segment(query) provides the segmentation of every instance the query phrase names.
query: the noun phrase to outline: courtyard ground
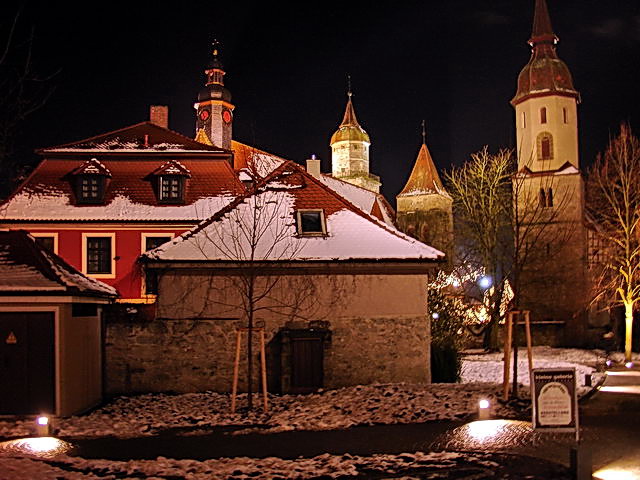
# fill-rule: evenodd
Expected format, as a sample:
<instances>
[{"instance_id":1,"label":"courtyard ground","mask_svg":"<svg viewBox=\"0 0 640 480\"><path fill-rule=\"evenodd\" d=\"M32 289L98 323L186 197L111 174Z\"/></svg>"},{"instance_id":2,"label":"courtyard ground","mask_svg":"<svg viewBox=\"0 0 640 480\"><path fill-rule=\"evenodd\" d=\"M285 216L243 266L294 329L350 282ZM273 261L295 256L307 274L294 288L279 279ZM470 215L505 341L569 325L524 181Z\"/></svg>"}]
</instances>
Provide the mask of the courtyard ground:
<instances>
[{"instance_id":1,"label":"courtyard ground","mask_svg":"<svg viewBox=\"0 0 640 480\"><path fill-rule=\"evenodd\" d=\"M493 417L513 420L495 424L497 438L507 452L511 442L515 442L513 451L528 455L536 453L536 437L525 420L528 414L520 403L502 405L497 401L502 368L499 354L465 355L462 376L465 383L421 386L400 384L361 386L320 392L312 395L271 397L269 413L257 409L247 415L229 415L229 397L211 392L181 395L154 394L119 398L87 415L57 420L54 426L56 437L72 443L39 444L34 440L15 440L5 444L0 459L0 479L35 478L69 479L86 478L355 478L528 478L563 478L567 470L547 462L526 457L526 468L519 457L472 446L478 435L473 421L479 398L490 399ZM178 445L184 439L201 444L215 445L214 435L226 435L227 443L237 442L241 453L243 440L262 437L263 444L274 444L282 433L298 434L285 443L293 446L313 443L311 431L325 430L329 444L336 446L296 458L289 447L289 455L247 458L240 453L226 458L205 457L180 455L178 459L157 455L136 458L135 447L119 444L120 456L82 455L82 444L87 454L89 442L123 442L125 438L140 442L140 437L168 438ZM576 366L581 380L603 359L601 352L535 347L534 367ZM0 436L8 439L33 435L32 419L5 419L0 422ZM527 396L526 358L520 355L521 396ZM372 446L371 433L378 436L381 454L375 455L376 450L355 454L364 446ZM370 435L368 440L352 440L344 450L340 443L357 436L362 429ZM381 430L384 425L404 428L394 441L392 430ZM434 441L440 451L431 451ZM446 432L436 431L446 424ZM107 453L105 447L97 451Z\"/></svg>"}]
</instances>

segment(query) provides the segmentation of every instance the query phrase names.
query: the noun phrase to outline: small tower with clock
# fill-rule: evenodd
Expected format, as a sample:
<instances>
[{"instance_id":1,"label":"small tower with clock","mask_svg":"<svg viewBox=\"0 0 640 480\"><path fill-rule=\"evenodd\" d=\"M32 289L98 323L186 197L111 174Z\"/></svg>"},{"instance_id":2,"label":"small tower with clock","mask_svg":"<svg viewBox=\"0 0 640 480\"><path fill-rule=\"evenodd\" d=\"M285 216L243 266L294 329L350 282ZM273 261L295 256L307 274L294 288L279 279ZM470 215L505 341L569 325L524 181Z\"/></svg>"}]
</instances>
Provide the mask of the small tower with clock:
<instances>
[{"instance_id":1,"label":"small tower with clock","mask_svg":"<svg viewBox=\"0 0 640 480\"><path fill-rule=\"evenodd\" d=\"M213 58L205 69L206 81L205 87L199 92L197 101L194 105L196 112L196 140L229 150L231 147L233 114L234 106L231 102L231 94L224 84L225 71L219 57L219 42L213 41Z\"/></svg>"}]
</instances>

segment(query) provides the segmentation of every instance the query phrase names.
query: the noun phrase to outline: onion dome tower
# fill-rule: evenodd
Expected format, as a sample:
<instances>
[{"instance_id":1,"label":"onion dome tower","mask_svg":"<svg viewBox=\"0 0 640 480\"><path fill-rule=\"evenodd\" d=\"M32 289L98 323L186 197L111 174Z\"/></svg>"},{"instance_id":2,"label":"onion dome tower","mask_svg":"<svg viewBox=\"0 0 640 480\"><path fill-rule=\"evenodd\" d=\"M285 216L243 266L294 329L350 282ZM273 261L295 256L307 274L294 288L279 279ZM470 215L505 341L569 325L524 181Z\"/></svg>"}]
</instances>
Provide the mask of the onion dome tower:
<instances>
[{"instance_id":1,"label":"onion dome tower","mask_svg":"<svg viewBox=\"0 0 640 480\"><path fill-rule=\"evenodd\" d=\"M379 177L369 173L369 148L371 144L369 136L358 122L352 102L352 93L349 88L348 99L343 119L338 129L331 137L330 144L332 151L332 176L374 192L379 194L381 183Z\"/></svg>"},{"instance_id":2,"label":"onion dome tower","mask_svg":"<svg viewBox=\"0 0 640 480\"><path fill-rule=\"evenodd\" d=\"M224 84L225 71L219 56L219 42L213 41L213 58L205 69L206 81L205 87L199 92L197 101L194 105L196 112L196 140L205 143L210 144L230 150L231 146L233 113L234 106L231 102L231 94Z\"/></svg>"},{"instance_id":3,"label":"onion dome tower","mask_svg":"<svg viewBox=\"0 0 640 480\"><path fill-rule=\"evenodd\" d=\"M397 224L401 230L417 239L442 251L450 258L452 253L453 228L452 199L445 189L443 185L426 143L426 136L425 127L423 121L422 143L409 178L405 186L396 198L397 202Z\"/></svg>"},{"instance_id":4,"label":"onion dome tower","mask_svg":"<svg viewBox=\"0 0 640 480\"><path fill-rule=\"evenodd\" d=\"M532 48L531 58L519 74L516 94L511 102L516 111L517 148L520 168L527 166L531 171L543 171L557 169L568 163L579 169L578 150L577 106L580 99L579 93L574 88L571 74L566 64L557 56L556 47L558 38L553 31L545 0L536 0L532 35L528 42Z\"/></svg>"},{"instance_id":5,"label":"onion dome tower","mask_svg":"<svg viewBox=\"0 0 640 480\"><path fill-rule=\"evenodd\" d=\"M545 0L536 0L532 33L528 42L532 49L531 57L518 76L517 92L511 102L515 110L518 163L518 172L513 178L514 203L517 207L519 248L516 253L522 258L523 269L519 276L519 308L531 310L533 320L554 322L565 327L557 330L557 337L551 341L560 344L578 346L585 338L587 321L584 316L588 302L587 233L585 226L584 184L579 168L577 106L580 100L567 65L559 59L556 50L558 39L553 30Z\"/></svg>"}]
</instances>

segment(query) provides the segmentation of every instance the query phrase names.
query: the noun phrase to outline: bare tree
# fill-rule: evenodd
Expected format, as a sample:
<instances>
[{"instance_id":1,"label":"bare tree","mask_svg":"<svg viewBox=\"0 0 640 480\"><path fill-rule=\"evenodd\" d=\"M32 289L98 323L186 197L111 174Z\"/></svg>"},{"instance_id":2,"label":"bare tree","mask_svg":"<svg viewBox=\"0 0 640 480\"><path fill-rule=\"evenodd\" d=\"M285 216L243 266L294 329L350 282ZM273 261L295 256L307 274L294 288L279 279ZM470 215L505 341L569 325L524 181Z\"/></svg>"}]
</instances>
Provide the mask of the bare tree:
<instances>
[{"instance_id":1,"label":"bare tree","mask_svg":"<svg viewBox=\"0 0 640 480\"><path fill-rule=\"evenodd\" d=\"M594 282L595 290L593 297L595 302L603 301L609 307L620 305L624 306L625 314L625 361L631 361L633 313L640 298L640 245L638 228L640 221L640 141L633 134L629 125L622 123L617 137L612 139L603 155L599 155L595 163L589 172L587 187L588 195L588 209L598 227L594 232L604 247L601 253L602 260L596 267Z\"/></svg>"},{"instance_id":2,"label":"bare tree","mask_svg":"<svg viewBox=\"0 0 640 480\"><path fill-rule=\"evenodd\" d=\"M488 299L489 319L482 330L485 335L484 347L492 349L497 348L497 326L500 315L500 306L513 245L511 234L512 203L511 177L515 171L512 150L500 150L495 156L489 153L487 146L480 151L472 154L470 159L461 166L455 168L444 174L449 186L448 190L453 198L457 255L458 261L468 269L485 272L492 284Z\"/></svg>"},{"instance_id":3,"label":"bare tree","mask_svg":"<svg viewBox=\"0 0 640 480\"><path fill-rule=\"evenodd\" d=\"M261 326L260 316L266 314L290 320L323 320L344 295L347 285L333 276L309 275L308 266L296 262L307 241L300 233L296 223L293 190L304 187L306 178L288 164L284 164L263 180L253 168L248 169L256 181L250 191L237 199L194 230L185 240L201 257L215 263L209 274L192 279L194 283L180 289L180 297L172 298L172 303L189 312L184 316L197 320L213 310L219 315L235 316L239 311L248 331L246 349L248 408L252 408L254 373L253 329Z\"/></svg>"},{"instance_id":4,"label":"bare tree","mask_svg":"<svg viewBox=\"0 0 640 480\"><path fill-rule=\"evenodd\" d=\"M47 75L40 75L33 65L34 28L23 34L20 28L20 9L9 22L1 26L0 31L2 37L0 48L0 168L5 172L3 189L10 187L25 166L14 157L16 139L20 133L26 119L36 111L43 107L53 92L50 81L55 74ZM0 191L0 196L5 192Z\"/></svg>"}]
</instances>

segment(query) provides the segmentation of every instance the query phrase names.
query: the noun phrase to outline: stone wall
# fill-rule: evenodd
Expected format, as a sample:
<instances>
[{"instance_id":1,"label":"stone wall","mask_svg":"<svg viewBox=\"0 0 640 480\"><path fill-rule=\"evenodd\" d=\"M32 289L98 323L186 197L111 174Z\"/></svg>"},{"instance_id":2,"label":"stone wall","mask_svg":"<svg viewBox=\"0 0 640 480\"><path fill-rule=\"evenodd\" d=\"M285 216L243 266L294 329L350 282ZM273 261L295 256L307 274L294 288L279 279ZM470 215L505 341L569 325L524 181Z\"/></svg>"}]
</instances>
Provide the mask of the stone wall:
<instances>
[{"instance_id":1,"label":"stone wall","mask_svg":"<svg viewBox=\"0 0 640 480\"><path fill-rule=\"evenodd\" d=\"M236 328L244 325L241 313L212 302L202 302L202 290L189 285L193 279L200 285L208 285L209 291L222 292L212 286L211 279L192 274L188 280L178 274L161 279L161 291L170 287L180 293L175 295L159 296L159 318L149 322L116 322L106 325L106 384L108 394L160 391L192 392L205 390L230 391L231 387L236 344ZM430 326L426 310L426 278L422 275L354 275L341 278L342 301L330 303L325 312L314 310L314 316L328 323L331 338L324 350L324 386L330 388L378 382L396 382L425 383L430 381ZM278 332L291 324L291 317L261 312L256 320L264 324L268 357L274 348ZM335 279L324 277L313 303L323 304L322 291L329 295ZM242 341L240 389L245 390L246 333ZM253 342L256 387L259 362L259 345L257 335Z\"/></svg>"}]
</instances>

